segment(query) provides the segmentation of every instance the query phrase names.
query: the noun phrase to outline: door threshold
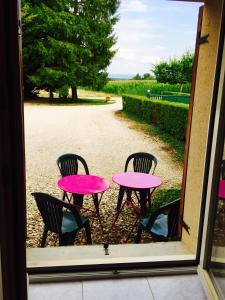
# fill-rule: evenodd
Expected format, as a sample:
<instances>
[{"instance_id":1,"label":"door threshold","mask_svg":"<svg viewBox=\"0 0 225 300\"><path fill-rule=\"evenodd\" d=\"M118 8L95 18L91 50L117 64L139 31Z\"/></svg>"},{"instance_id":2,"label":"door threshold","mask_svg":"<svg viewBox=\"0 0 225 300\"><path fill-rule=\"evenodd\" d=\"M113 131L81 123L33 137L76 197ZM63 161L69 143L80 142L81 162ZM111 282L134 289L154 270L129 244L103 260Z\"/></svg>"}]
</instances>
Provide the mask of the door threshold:
<instances>
[{"instance_id":1,"label":"door threshold","mask_svg":"<svg viewBox=\"0 0 225 300\"><path fill-rule=\"evenodd\" d=\"M191 261L196 259L195 255L188 250L185 246L184 243L179 241L180 242L161 242L145 244L137 244L109 245L108 250L108 254L107 256L103 245L79 246L53 247L41 248L27 248L27 265L28 269L55 268L55 269L65 267L77 267L110 265L111 269L115 264L124 265L122 264L154 263L166 261L168 262L179 261Z\"/></svg>"}]
</instances>

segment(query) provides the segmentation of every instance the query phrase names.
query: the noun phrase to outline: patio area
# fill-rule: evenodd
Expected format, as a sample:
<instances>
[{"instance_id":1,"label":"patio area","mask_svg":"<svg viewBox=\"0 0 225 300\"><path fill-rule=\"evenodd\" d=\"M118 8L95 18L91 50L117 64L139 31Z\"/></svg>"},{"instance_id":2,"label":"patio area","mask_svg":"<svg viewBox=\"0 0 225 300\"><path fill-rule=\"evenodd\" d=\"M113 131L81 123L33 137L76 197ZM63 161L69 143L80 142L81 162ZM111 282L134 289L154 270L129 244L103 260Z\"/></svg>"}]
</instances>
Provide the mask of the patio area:
<instances>
[{"instance_id":1,"label":"patio area","mask_svg":"<svg viewBox=\"0 0 225 300\"><path fill-rule=\"evenodd\" d=\"M175 160L174 155L162 141L155 137L149 136L135 121L124 119L115 113L122 109L121 98L115 98L115 104L86 106L25 104L25 125L26 159L27 197L27 247L38 247L43 231L43 222L31 193L36 192L43 192L62 199L62 192L57 186L57 182L60 176L56 161L59 156L66 153L75 153L85 158L89 168L90 174L105 178L110 184L110 188L104 192L100 207L100 212L104 233L102 235L98 219L91 219L92 244L101 244L107 240L110 244L122 243L110 228L114 220L119 190L119 186L112 182L112 176L124 170L124 165L127 158L131 153L140 152L149 152L158 158L158 164L154 174L162 178L162 188L180 187L182 175L182 167ZM126 207L117 223L118 232L126 238L136 218L131 208ZM51 233L47 240L46 246L57 246L58 242L55 235ZM76 240L75 245L82 245L86 243L83 232L80 232ZM91 196L85 196L84 207L93 207L93 201ZM149 234L144 234L141 242L150 242L151 238ZM127 242L133 244L136 229Z\"/></svg>"}]
</instances>

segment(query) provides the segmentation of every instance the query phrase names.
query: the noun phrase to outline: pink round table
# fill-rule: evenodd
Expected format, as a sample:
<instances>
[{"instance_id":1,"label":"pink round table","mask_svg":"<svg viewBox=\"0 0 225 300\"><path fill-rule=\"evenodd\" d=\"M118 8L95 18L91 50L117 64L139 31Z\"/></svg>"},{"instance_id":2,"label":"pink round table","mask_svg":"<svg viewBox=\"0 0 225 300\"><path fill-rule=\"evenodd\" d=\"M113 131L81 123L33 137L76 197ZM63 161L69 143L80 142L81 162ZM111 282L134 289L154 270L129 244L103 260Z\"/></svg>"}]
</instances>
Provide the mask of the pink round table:
<instances>
[{"instance_id":1,"label":"pink round table","mask_svg":"<svg viewBox=\"0 0 225 300\"><path fill-rule=\"evenodd\" d=\"M156 188L162 184L162 181L160 177L144 173L134 172L125 172L116 174L112 177L112 181L120 185L120 189L118 199L117 210L118 214L121 210L121 206L123 199L124 194L126 190L127 196L126 201L128 205L132 205L132 206L136 213L141 215L142 217L146 216L147 212L146 202L148 197L150 204L150 199L152 194ZM133 202L131 198L132 190L140 192L140 201L141 209L140 214L137 208Z\"/></svg>"},{"instance_id":2,"label":"pink round table","mask_svg":"<svg viewBox=\"0 0 225 300\"><path fill-rule=\"evenodd\" d=\"M135 172L122 172L124 173L119 173L114 175L112 179L113 181L121 186L134 189L136 190L143 189L148 189L155 188L161 185L162 181L160 177L143 173Z\"/></svg>"},{"instance_id":3,"label":"pink round table","mask_svg":"<svg viewBox=\"0 0 225 300\"><path fill-rule=\"evenodd\" d=\"M64 191L71 193L84 195L101 193L109 188L109 184L106 180L102 178L97 176L89 175L81 174L83 175L77 174L79 175L73 175L62 177L58 182L58 187Z\"/></svg>"},{"instance_id":4,"label":"pink round table","mask_svg":"<svg viewBox=\"0 0 225 300\"><path fill-rule=\"evenodd\" d=\"M82 174L76 174L78 175L73 175L62 177L62 178L58 180L57 184L59 188L65 192L66 192L79 195L92 195L97 215L99 218L99 222L100 220L99 207L100 200L101 202L101 196L99 201L98 197L98 193L102 193L109 188L109 183L103 178L97 176Z\"/></svg>"}]
</instances>

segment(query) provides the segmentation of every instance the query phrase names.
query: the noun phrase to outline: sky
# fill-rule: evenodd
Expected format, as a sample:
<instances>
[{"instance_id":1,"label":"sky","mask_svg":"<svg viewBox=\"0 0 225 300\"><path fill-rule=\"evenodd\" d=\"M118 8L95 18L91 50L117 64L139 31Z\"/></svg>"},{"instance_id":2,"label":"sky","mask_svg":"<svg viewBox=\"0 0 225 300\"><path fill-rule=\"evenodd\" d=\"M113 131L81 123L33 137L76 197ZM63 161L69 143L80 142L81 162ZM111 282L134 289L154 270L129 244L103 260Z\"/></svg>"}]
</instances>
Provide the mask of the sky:
<instances>
[{"instance_id":1,"label":"sky","mask_svg":"<svg viewBox=\"0 0 225 300\"><path fill-rule=\"evenodd\" d=\"M200 3L182 2L163 0L121 0L121 4L118 13L120 19L114 29L118 41L114 47L117 51L108 69L109 74L140 74L149 73L151 66L159 61L181 56L187 50L194 50L198 15L198 10L201 5Z\"/></svg>"}]
</instances>

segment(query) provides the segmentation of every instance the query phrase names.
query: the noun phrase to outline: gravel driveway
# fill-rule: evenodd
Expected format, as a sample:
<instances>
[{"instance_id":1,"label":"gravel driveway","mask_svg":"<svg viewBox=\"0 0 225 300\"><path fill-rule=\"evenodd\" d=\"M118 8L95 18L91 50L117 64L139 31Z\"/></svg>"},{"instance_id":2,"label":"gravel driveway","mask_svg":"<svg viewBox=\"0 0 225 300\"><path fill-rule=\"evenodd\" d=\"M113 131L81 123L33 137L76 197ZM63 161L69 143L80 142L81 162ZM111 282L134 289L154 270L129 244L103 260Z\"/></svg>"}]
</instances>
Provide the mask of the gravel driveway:
<instances>
[{"instance_id":1,"label":"gravel driveway","mask_svg":"<svg viewBox=\"0 0 225 300\"><path fill-rule=\"evenodd\" d=\"M114 113L122 109L121 99L117 98L114 104L103 105L75 106L25 104L25 131L26 153L27 197L28 230L27 247L37 247L42 231L42 222L33 199L30 195L31 192L40 191L49 193L56 196L61 197L62 193L55 185L59 177L59 173L56 163L57 157L65 153L75 153L84 157L88 164L89 168L91 174L98 175L108 179L111 182L112 175L124 169L125 160L129 154L140 151L152 153L157 157L159 161L155 174L163 178L163 187L179 186L181 182L182 168L173 159L171 153L168 153L166 145L159 140L148 135L139 129L134 121L121 118ZM112 216L114 211L118 189L116 185L112 184L110 190L105 193L101 208L104 220L103 223L107 227L112 220ZM102 240L98 233L98 224L94 220L93 225L93 243L102 243ZM55 245L56 243L54 235L48 239L48 245ZM129 229L126 218L125 225L121 220L121 228ZM82 233L78 238L80 243L85 242ZM128 211L126 215L131 215Z\"/></svg>"}]
</instances>

